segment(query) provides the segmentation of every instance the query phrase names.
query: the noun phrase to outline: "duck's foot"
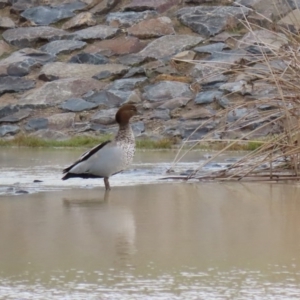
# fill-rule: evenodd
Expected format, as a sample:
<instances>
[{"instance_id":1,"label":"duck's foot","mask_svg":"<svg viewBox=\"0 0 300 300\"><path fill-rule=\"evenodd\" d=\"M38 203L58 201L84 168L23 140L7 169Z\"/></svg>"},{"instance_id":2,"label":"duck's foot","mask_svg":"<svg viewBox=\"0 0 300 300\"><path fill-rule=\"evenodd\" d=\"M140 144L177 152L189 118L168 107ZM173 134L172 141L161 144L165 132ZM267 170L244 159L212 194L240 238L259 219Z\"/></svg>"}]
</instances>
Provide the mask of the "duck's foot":
<instances>
[{"instance_id":1,"label":"duck's foot","mask_svg":"<svg viewBox=\"0 0 300 300\"><path fill-rule=\"evenodd\" d=\"M105 187L106 191L107 191L111 190L109 182L108 177L105 177L104 180Z\"/></svg>"}]
</instances>

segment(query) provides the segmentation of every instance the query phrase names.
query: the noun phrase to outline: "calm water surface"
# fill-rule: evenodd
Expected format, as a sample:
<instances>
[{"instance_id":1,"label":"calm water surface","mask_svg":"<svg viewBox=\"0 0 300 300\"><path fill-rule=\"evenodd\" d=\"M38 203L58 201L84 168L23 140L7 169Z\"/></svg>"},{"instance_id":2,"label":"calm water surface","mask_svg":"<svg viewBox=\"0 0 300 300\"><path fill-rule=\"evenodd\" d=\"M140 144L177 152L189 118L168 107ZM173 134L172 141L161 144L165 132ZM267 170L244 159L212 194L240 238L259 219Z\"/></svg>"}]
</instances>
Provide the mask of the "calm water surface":
<instances>
[{"instance_id":1,"label":"calm water surface","mask_svg":"<svg viewBox=\"0 0 300 300\"><path fill-rule=\"evenodd\" d=\"M2 192L0 199L0 299L10 300L49 299L91 300L172 299L300 299L300 208L299 185L280 184L204 183L162 183L157 180L159 174L173 159L175 153L157 152L138 153L133 169L115 180L113 190L107 195L98 182L64 184L59 181L61 168L79 155L74 151L48 151L6 150L0 149L0 185ZM201 153L194 153L181 167L189 167L201 159ZM8 189L11 184L27 190L30 194L18 195L12 194ZM32 179L42 176L43 180L39 188L33 188Z\"/></svg>"}]
</instances>

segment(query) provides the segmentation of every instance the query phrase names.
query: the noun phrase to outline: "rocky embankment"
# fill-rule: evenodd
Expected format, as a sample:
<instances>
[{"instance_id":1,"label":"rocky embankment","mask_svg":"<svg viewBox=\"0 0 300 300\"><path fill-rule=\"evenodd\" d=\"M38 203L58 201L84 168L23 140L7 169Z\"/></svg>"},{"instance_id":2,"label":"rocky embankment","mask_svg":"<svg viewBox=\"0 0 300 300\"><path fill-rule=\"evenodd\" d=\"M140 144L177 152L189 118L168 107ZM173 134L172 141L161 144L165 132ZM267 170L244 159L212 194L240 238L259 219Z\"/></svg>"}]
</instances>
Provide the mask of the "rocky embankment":
<instances>
[{"instance_id":1,"label":"rocky embankment","mask_svg":"<svg viewBox=\"0 0 300 300\"><path fill-rule=\"evenodd\" d=\"M163 137L173 138L178 141L187 138L200 124L204 124L192 138L200 138L220 125L220 112L237 103L258 100L255 105L235 109L228 114L226 122L233 122L242 115L260 116L273 105L258 103L263 99L273 99L278 96L276 87L261 76L261 71L269 69L261 58L288 43L288 39L283 33L277 34L272 32L272 20L279 24L291 23L290 14L297 13L300 1L276 1L276 8L271 0L215 0L126 0L0 0L0 28L2 38L0 42L0 138L7 138L22 133L53 139L66 139L73 135L110 133L115 131L114 116L117 109L122 103L134 102L144 112L133 124L136 135L142 138L159 139ZM256 136L263 136L275 129L270 125L256 131ZM245 29L240 20L256 25L254 34ZM280 68L285 69L284 62L274 58L269 59ZM239 137L250 128L244 128L234 134ZM263 119L256 127L270 120Z\"/></svg>"}]
</instances>

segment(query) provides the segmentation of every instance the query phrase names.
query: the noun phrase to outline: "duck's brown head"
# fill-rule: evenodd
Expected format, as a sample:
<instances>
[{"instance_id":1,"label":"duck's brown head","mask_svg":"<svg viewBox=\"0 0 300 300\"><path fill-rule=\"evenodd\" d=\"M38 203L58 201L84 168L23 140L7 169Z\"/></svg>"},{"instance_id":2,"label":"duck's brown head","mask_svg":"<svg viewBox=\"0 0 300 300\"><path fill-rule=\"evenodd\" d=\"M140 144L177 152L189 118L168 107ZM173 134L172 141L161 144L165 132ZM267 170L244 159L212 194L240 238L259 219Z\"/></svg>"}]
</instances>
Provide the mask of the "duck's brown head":
<instances>
[{"instance_id":1,"label":"duck's brown head","mask_svg":"<svg viewBox=\"0 0 300 300\"><path fill-rule=\"evenodd\" d=\"M136 107L132 104L125 104L121 106L117 112L115 118L116 118L116 122L120 125L123 126L128 124L131 117L138 114L138 111Z\"/></svg>"}]
</instances>

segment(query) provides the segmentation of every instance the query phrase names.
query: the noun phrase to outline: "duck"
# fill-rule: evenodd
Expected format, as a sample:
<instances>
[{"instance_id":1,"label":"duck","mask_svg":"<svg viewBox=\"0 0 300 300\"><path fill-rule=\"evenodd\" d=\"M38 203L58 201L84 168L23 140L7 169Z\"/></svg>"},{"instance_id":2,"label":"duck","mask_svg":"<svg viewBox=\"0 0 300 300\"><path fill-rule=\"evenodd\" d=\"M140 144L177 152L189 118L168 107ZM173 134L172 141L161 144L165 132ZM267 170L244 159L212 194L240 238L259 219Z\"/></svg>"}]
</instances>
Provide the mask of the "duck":
<instances>
[{"instance_id":1,"label":"duck","mask_svg":"<svg viewBox=\"0 0 300 300\"><path fill-rule=\"evenodd\" d=\"M119 127L117 134L113 140L109 140L97 145L83 154L71 165L62 170L64 175L61 180L67 180L71 178L81 178L85 179L94 178L103 178L106 192L111 189L109 181L110 177L123 171L129 167L132 163L135 151L135 138L130 123L130 119L139 113L135 105L131 104L123 104L118 110L115 116L115 119Z\"/></svg>"}]
</instances>

